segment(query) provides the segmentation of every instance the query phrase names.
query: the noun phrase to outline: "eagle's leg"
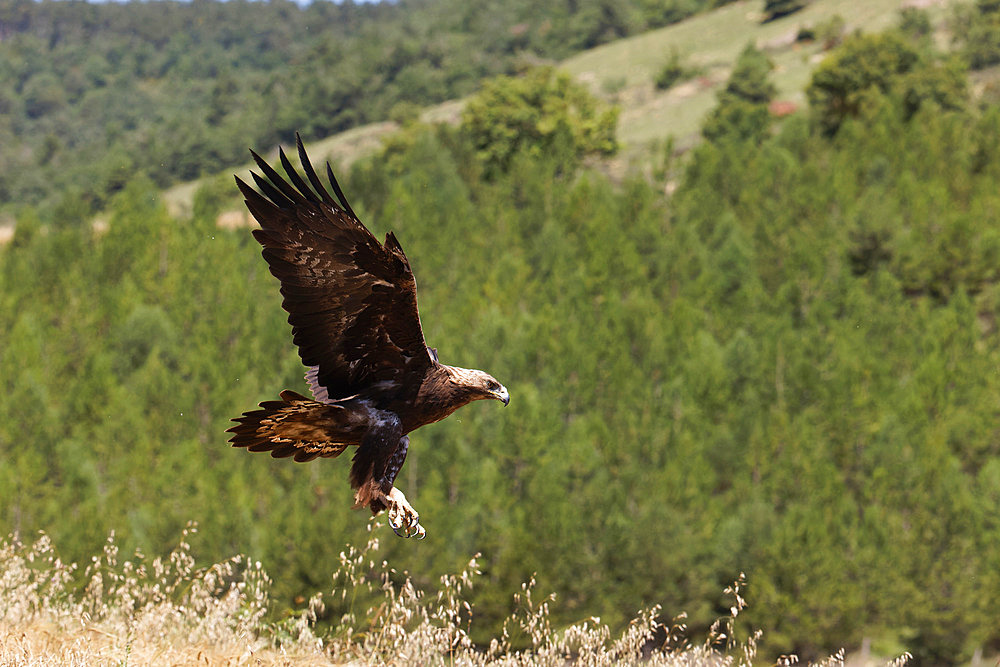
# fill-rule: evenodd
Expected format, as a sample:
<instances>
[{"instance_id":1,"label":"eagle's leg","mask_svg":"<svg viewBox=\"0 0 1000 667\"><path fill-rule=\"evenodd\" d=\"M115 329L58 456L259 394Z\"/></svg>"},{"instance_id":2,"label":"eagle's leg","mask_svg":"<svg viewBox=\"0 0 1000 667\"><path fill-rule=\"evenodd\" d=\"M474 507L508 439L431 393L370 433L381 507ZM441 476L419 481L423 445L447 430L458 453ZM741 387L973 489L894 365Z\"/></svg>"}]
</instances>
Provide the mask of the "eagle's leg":
<instances>
[{"instance_id":1,"label":"eagle's leg","mask_svg":"<svg viewBox=\"0 0 1000 667\"><path fill-rule=\"evenodd\" d=\"M389 525L397 535L404 537L425 537L425 531L419 524L419 516L399 490L393 487L393 483L406 458L409 438L401 435L398 419L392 418L383 418L378 425L367 433L355 456L351 472L351 483L356 490L355 507L368 506L374 515L388 509Z\"/></svg>"},{"instance_id":2,"label":"eagle's leg","mask_svg":"<svg viewBox=\"0 0 1000 667\"><path fill-rule=\"evenodd\" d=\"M422 540L427 535L424 529L419 523L419 515L407 501L404 494L397 488L392 485L405 460L408 451L409 437L403 436L399 441L398 447L388 461L382 480L382 488L390 487L386 494L388 509L388 517L389 525L397 535L404 537L415 536Z\"/></svg>"}]
</instances>

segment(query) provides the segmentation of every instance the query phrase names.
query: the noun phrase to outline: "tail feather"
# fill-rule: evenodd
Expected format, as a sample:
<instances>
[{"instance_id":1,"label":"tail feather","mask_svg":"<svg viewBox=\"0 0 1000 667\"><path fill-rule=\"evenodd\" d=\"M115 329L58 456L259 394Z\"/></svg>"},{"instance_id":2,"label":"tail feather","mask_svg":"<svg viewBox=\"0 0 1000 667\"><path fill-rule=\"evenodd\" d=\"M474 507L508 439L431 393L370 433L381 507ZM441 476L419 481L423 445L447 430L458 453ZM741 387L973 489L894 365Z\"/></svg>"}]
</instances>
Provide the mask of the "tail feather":
<instances>
[{"instance_id":1,"label":"tail feather","mask_svg":"<svg viewBox=\"0 0 1000 667\"><path fill-rule=\"evenodd\" d=\"M237 423L226 431L235 434L229 439L234 447L246 448L252 452L270 452L272 457L281 458L292 456L296 462L310 461L318 457L337 457L351 444L357 444L356 436L350 432L348 411L342 406L317 402L291 391L281 391L281 401L265 401L259 404L260 409L247 412L232 420Z\"/></svg>"}]
</instances>

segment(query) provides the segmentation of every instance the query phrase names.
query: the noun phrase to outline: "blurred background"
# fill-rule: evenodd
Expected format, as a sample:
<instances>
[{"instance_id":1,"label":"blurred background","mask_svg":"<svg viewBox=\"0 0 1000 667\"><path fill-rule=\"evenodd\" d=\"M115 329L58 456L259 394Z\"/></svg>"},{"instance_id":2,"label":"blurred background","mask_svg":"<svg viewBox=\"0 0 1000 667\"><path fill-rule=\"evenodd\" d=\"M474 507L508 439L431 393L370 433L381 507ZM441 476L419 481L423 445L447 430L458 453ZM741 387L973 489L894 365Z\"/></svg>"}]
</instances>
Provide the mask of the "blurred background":
<instances>
[{"instance_id":1,"label":"blurred background","mask_svg":"<svg viewBox=\"0 0 1000 667\"><path fill-rule=\"evenodd\" d=\"M113 530L124 551L166 554L191 519L201 526L192 553L206 563L244 552L261 561L273 579L272 615L295 613L315 591L328 590L342 549L366 541L366 512L352 512L347 459L298 464L229 448L228 420L286 388L306 392L301 363L231 174L248 170L248 147L271 156L300 131L315 162L330 159L353 206L377 237L394 230L416 272L424 334L444 363L486 369L510 389L509 409L478 403L416 433L398 484L419 511L429 538L418 543L385 536L381 552L395 570L428 584L482 552L470 636L487 644L513 606L512 594L535 573L558 625L597 615L617 631L643 607L661 604L665 621L684 610L695 637L730 607L723 589L745 571L749 583L740 630L763 629L761 660L793 652L810 659L844 648L888 656L909 650L921 664L979 663L1000 651L1000 115L1000 1L796 0L568 0L564 2L424 0L379 3L162 1L96 4L80 1L0 0L0 534L48 532L65 561L89 560Z\"/></svg>"}]
</instances>

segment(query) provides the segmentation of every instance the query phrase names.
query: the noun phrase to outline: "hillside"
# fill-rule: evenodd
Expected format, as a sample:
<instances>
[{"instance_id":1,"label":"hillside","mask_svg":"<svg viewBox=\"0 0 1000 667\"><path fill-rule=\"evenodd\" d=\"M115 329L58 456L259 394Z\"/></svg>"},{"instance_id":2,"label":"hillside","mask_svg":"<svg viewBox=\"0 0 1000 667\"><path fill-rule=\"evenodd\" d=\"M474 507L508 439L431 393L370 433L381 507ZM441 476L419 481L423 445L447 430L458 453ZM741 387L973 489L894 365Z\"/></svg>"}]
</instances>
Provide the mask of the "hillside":
<instances>
[{"instance_id":1,"label":"hillside","mask_svg":"<svg viewBox=\"0 0 1000 667\"><path fill-rule=\"evenodd\" d=\"M608 161L606 168L620 180L630 169L641 168L655 158L656 147L669 137L674 137L679 148L690 148L699 138L700 126L706 114L715 106L718 90L723 86L741 49L750 41L765 50L776 65L772 77L780 99L791 101L800 109L805 106L804 87L824 53L822 44L815 42L796 42L795 38L802 27L814 27L837 17L844 18L844 33L879 31L898 23L899 0L875 0L859 5L848 0L816 0L800 12L764 23L758 0L741 0L667 26L589 49L559 62L558 66L589 87L594 94L622 108L617 133L622 146L621 155ZM385 122L368 125L309 144L312 154L329 157L336 164L349 167L358 157L373 153L381 139L398 129L398 124ZM656 74L675 48L700 75L667 91L658 91L653 84ZM164 193L169 209L176 214L190 213L191 201L200 179L173 186ZM924 4L935 26L935 39L944 47L950 39L945 24L951 3L937 0ZM420 115L425 122L456 122L463 102L456 100L425 108ZM250 168L249 161L237 169L241 174Z\"/></svg>"},{"instance_id":2,"label":"hillside","mask_svg":"<svg viewBox=\"0 0 1000 667\"><path fill-rule=\"evenodd\" d=\"M406 115L411 109L462 97L474 91L484 77L517 71L524 63L552 60L706 10L711 0L689 0L664 8L640 0L539 3L522 0L500 3L468 3L463 0L363 3L152 2L105 3L10 1L0 4L0 146L0 214L14 214L19 206L38 206L44 221L101 210L132 175L143 173L163 188L243 161L247 145L272 146L298 132L310 139Z\"/></svg>"},{"instance_id":3,"label":"hillside","mask_svg":"<svg viewBox=\"0 0 1000 667\"><path fill-rule=\"evenodd\" d=\"M762 3L751 0L742 0L670 26L594 48L566 59L560 64L578 79L589 84L595 92L619 100L623 107L619 136L626 147L635 147L673 134L684 146L691 146L691 136L698 133L703 117L716 104L715 94L726 79L739 53L749 41L768 53L776 66L772 78L781 98L793 101L801 107L805 104L803 90L823 51L819 42L796 43L795 38L801 28L818 26L835 17L844 18L844 32L877 32L898 23L899 0L875 0L859 3L848 0L815 0L802 11L771 21L763 22ZM660 93L651 84L674 48L690 66L703 72L697 79L684 86ZM944 17L946 2L931 2L934 20L939 21ZM609 88L618 89L612 95L607 92Z\"/></svg>"}]
</instances>

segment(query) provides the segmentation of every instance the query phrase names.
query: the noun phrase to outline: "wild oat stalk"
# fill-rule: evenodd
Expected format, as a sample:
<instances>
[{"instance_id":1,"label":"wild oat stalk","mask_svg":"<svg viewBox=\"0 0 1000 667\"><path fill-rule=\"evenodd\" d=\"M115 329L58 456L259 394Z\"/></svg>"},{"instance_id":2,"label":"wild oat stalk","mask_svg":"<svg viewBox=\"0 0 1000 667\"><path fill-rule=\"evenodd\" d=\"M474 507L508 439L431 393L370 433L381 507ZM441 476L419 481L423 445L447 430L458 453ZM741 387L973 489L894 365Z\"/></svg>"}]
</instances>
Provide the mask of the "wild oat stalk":
<instances>
[{"instance_id":1,"label":"wild oat stalk","mask_svg":"<svg viewBox=\"0 0 1000 667\"><path fill-rule=\"evenodd\" d=\"M209 664L313 664L521 666L562 667L569 663L582 666L750 666L756 658L760 630L739 641L735 635L736 620L747 604L742 596L747 583L743 574L724 592L732 599L729 614L715 621L703 643L692 645L682 614L663 626L658 605L643 611L616 638L598 617L558 629L552 625L550 609L555 602L554 594L537 599L534 577L514 595L514 610L503 624L501 634L486 647L475 647L468 634L474 611L466 597L478 574L478 553L459 574L443 576L436 594L415 589L411 579L377 558L379 543L373 532L364 548L346 547L341 554L329 596L344 611L324 638L315 634L316 620L325 612L324 595L314 595L304 612L276 623L266 620L270 580L259 563L240 555L206 568L196 568L189 541L197 527L190 523L168 557L149 560L140 553L122 561L113 533L82 574L83 587L75 587L77 565L62 563L46 534L27 546L15 537L0 542L0 664L144 664L205 662ZM511 632L523 633L530 644L526 649L512 648ZM843 650L818 664L834 666L844 664ZM796 656L782 656L777 664L788 667L799 662ZM889 665L902 667L910 657L906 653Z\"/></svg>"},{"instance_id":2,"label":"wild oat stalk","mask_svg":"<svg viewBox=\"0 0 1000 667\"><path fill-rule=\"evenodd\" d=\"M270 627L265 622L270 582L261 565L241 555L202 569L196 568L189 541L197 528L191 523L183 532L180 541L167 557L149 560L137 551L131 559L122 560L113 534L83 572L83 588L75 587L77 565L63 563L57 556L47 535L43 534L30 546L13 537L0 544L0 664L62 663L67 664L120 663L157 661L166 654L209 660L211 655L239 662L275 647ZM308 628L289 643L285 653L319 645Z\"/></svg>"}]
</instances>

